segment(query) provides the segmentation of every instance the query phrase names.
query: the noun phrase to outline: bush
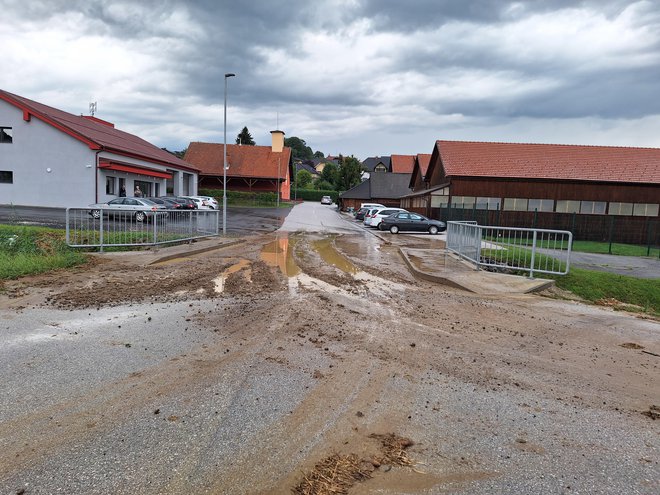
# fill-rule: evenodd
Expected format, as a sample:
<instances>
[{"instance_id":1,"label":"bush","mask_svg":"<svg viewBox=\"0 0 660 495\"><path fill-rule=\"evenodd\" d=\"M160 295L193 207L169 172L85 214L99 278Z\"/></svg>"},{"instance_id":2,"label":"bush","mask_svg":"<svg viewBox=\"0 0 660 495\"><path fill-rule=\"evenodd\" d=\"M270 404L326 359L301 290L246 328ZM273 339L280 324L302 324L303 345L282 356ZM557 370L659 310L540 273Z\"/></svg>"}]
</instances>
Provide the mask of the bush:
<instances>
[{"instance_id":1,"label":"bush","mask_svg":"<svg viewBox=\"0 0 660 495\"><path fill-rule=\"evenodd\" d=\"M277 201L277 193L273 192L253 192L233 191L227 190L227 203L235 205L248 204L275 204ZM215 189L199 189L198 194L201 195L214 197L222 205L222 197L223 191Z\"/></svg>"},{"instance_id":2,"label":"bush","mask_svg":"<svg viewBox=\"0 0 660 495\"><path fill-rule=\"evenodd\" d=\"M297 199L301 199L307 201L320 201L323 196L330 196L336 204L339 194L336 190L320 190L298 189L296 193L292 192L292 197L294 194Z\"/></svg>"}]
</instances>

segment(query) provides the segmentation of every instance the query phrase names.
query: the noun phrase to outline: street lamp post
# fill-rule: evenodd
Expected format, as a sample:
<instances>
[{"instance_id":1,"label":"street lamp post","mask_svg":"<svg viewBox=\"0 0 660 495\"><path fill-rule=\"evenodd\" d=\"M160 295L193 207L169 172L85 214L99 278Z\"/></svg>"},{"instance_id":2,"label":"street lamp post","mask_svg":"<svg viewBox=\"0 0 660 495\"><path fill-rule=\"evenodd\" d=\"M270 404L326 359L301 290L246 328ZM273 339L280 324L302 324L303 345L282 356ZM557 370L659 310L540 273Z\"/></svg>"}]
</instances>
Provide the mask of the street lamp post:
<instances>
[{"instance_id":1,"label":"street lamp post","mask_svg":"<svg viewBox=\"0 0 660 495\"><path fill-rule=\"evenodd\" d=\"M224 157L223 164L223 223L222 228L223 236L226 236L226 213L227 199L226 195L227 177L227 151L226 147L227 137L226 133L227 111L227 79L236 75L232 73L226 73L224 76L224 141L223 153Z\"/></svg>"}]
</instances>

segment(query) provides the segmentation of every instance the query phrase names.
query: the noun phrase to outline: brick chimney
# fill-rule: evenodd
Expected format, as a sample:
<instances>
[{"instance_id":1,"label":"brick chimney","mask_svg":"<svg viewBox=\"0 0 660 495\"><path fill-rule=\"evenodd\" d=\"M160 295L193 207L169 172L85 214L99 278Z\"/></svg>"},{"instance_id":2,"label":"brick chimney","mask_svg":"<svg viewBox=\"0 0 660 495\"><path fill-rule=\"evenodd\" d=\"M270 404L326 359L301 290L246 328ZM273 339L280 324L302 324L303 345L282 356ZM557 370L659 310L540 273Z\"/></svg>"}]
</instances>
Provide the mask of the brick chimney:
<instances>
[{"instance_id":1,"label":"brick chimney","mask_svg":"<svg viewBox=\"0 0 660 495\"><path fill-rule=\"evenodd\" d=\"M282 152L284 147L284 137L285 133L280 130L271 131L272 137L272 152Z\"/></svg>"}]
</instances>

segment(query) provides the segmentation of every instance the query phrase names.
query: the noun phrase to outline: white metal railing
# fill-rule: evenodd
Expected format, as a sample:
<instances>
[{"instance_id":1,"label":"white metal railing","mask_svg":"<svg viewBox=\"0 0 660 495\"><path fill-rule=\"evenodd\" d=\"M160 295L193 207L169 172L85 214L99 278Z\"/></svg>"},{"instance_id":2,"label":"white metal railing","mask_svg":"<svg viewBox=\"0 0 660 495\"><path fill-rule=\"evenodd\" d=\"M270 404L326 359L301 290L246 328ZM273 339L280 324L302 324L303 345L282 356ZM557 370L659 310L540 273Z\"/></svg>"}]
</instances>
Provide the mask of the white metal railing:
<instances>
[{"instance_id":1,"label":"white metal railing","mask_svg":"<svg viewBox=\"0 0 660 495\"><path fill-rule=\"evenodd\" d=\"M72 247L98 247L102 252L105 247L118 246L146 246L193 240L197 238L219 235L219 210L170 210L158 209L142 211L131 211L105 207L93 209L89 208L66 208L66 243Z\"/></svg>"},{"instance_id":2,"label":"white metal railing","mask_svg":"<svg viewBox=\"0 0 660 495\"><path fill-rule=\"evenodd\" d=\"M473 222L461 222L449 221L447 225L447 249L452 252L482 268L502 270L503 269L528 272L531 279L537 273L565 275L569 270L573 234L569 231L487 226L480 226Z\"/></svg>"}]
</instances>

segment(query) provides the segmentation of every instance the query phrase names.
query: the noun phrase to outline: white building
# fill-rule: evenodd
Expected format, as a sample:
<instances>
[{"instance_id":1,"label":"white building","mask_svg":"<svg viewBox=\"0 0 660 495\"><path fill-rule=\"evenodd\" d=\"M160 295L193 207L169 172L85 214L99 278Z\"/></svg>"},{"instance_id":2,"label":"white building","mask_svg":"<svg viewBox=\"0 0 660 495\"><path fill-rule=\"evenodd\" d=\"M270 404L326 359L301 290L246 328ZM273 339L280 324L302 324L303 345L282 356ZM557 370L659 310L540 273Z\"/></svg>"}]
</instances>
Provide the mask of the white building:
<instances>
[{"instance_id":1,"label":"white building","mask_svg":"<svg viewBox=\"0 0 660 495\"><path fill-rule=\"evenodd\" d=\"M198 170L188 163L134 135L116 129L113 124L91 116L77 116L7 92L0 89L0 204L7 204L52 207L77 207L108 200L119 196L123 186L127 196L132 196L137 185L146 196L165 196L169 191L174 195L193 195L197 193Z\"/></svg>"}]
</instances>

